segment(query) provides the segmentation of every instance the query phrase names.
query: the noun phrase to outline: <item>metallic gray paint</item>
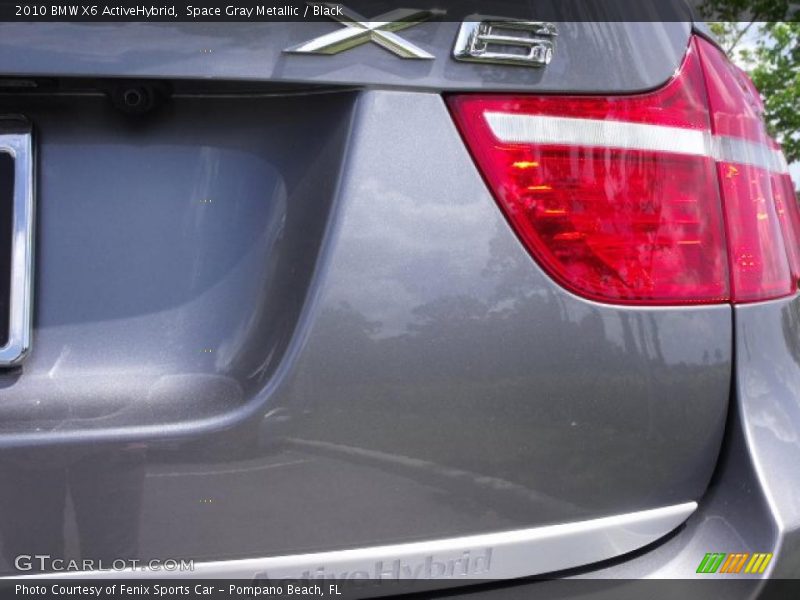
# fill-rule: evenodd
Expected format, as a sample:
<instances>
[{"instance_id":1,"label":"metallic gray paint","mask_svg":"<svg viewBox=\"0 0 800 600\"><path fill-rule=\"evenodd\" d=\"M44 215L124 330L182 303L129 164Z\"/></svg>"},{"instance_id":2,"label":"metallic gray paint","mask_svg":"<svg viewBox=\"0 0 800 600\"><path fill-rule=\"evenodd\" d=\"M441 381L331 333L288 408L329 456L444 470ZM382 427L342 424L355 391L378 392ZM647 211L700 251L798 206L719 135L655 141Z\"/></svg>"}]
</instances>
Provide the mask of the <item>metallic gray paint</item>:
<instances>
[{"instance_id":1,"label":"metallic gray paint","mask_svg":"<svg viewBox=\"0 0 800 600\"><path fill-rule=\"evenodd\" d=\"M800 577L800 455L800 300L792 299L755 306L738 307L736 312L737 362L737 395L745 440L758 484L768 507L776 556L770 570L773 577Z\"/></svg>"},{"instance_id":2,"label":"metallic gray paint","mask_svg":"<svg viewBox=\"0 0 800 600\"><path fill-rule=\"evenodd\" d=\"M63 100L61 114L30 108L42 131L40 286L36 318L37 352L22 372L1 375L2 444L0 478L5 501L4 541L13 540L14 528L41 517L43 501L67 508L64 542L50 540L62 553L101 556L122 552L212 560L331 550L528 528L641 510L700 499L714 469L726 416L731 368L731 308L723 306L662 309L619 308L588 302L563 291L536 266L513 235L482 182L438 94L373 91L360 94L349 135L347 123L354 96L236 101L190 99L129 129L91 99L80 109ZM113 515L86 529L94 493ZM64 476L72 499L36 495ZM80 131L70 126L62 111L82 111ZM212 221L206 211L228 207ZM220 198L220 204L199 204L206 197ZM298 311L292 320L270 317Z\"/></svg>"},{"instance_id":3,"label":"metallic gray paint","mask_svg":"<svg viewBox=\"0 0 800 600\"><path fill-rule=\"evenodd\" d=\"M435 60L403 60L371 43L334 56L290 55L283 50L342 27L331 21L300 23L112 23L94 24L40 23L0 23L0 73L7 76L68 76L268 81L275 84L300 83L385 86L434 90L514 89L620 93L654 88L670 78L683 56L690 31L689 23L664 23L654 27L649 23L560 23L559 28L559 51L546 69L514 69L452 61L451 53L460 22L430 21L406 30L402 36L435 55Z\"/></svg>"},{"instance_id":4,"label":"metallic gray paint","mask_svg":"<svg viewBox=\"0 0 800 600\"><path fill-rule=\"evenodd\" d=\"M13 387L0 404L0 446L41 439L51 442L74 431L105 430L107 440L121 441L108 432L116 428L139 428L134 436L166 432L175 423L195 422L234 411L265 386L293 333L312 272L344 152L354 96L347 94L240 100L232 111L224 100L182 99L144 122L118 113L101 96L57 101L55 107L43 98L26 100L27 112L41 133L39 193L38 291L35 318L38 349L22 373L0 373ZM307 127L316 132L317 139L302 134Z\"/></svg>"},{"instance_id":5,"label":"metallic gray paint","mask_svg":"<svg viewBox=\"0 0 800 600\"><path fill-rule=\"evenodd\" d=\"M754 598L763 592L766 578L800 578L800 468L800 296L758 304L737 306L735 310L736 346L736 371L733 391L734 397L723 450L714 478L697 511L688 521L685 528L663 544L642 555L599 570L589 570L581 577L626 579L649 578L684 578L691 577L705 552L773 552L775 556L764 575L740 575L736 579L748 579L750 584L728 589L727 598ZM719 580L731 577L717 574L702 577Z\"/></svg>"}]
</instances>

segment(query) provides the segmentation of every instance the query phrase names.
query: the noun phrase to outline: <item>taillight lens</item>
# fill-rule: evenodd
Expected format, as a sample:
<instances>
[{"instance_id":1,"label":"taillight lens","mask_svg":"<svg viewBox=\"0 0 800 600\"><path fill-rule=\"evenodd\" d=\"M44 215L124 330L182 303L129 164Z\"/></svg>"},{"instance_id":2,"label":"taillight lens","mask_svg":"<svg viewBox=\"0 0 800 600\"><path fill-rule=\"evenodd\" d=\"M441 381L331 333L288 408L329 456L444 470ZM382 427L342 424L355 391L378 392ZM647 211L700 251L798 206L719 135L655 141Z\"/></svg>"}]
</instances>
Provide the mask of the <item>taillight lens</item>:
<instances>
[{"instance_id":1,"label":"taillight lens","mask_svg":"<svg viewBox=\"0 0 800 600\"><path fill-rule=\"evenodd\" d=\"M800 213L780 212L772 189L785 186L785 177L752 160L753 149L769 145L759 118L758 128L740 104L745 101L746 83L730 81L729 74L719 72L713 45L695 38L677 75L663 88L653 93L619 97L494 95L455 95L447 99L457 124L496 199L525 246L546 271L568 289L597 301L630 304L677 304L759 300L789 294L794 288L781 227L800 233ZM741 97L720 102L721 90ZM774 159L774 149L765 151Z\"/></svg>"},{"instance_id":2,"label":"taillight lens","mask_svg":"<svg viewBox=\"0 0 800 600\"><path fill-rule=\"evenodd\" d=\"M788 174L773 173L771 177L773 194L775 201L776 209L781 226L789 260L792 276L795 281L800 280L800 212L792 180Z\"/></svg>"},{"instance_id":3,"label":"taillight lens","mask_svg":"<svg viewBox=\"0 0 800 600\"><path fill-rule=\"evenodd\" d=\"M706 40L696 39L696 43L704 67L716 150L719 160L718 166L723 202L727 220L733 296L737 302L755 301L787 295L795 290L795 281L792 277L774 196L772 178L777 168L773 144L766 132L762 116L763 104L749 78L729 61L722 52Z\"/></svg>"}]
</instances>

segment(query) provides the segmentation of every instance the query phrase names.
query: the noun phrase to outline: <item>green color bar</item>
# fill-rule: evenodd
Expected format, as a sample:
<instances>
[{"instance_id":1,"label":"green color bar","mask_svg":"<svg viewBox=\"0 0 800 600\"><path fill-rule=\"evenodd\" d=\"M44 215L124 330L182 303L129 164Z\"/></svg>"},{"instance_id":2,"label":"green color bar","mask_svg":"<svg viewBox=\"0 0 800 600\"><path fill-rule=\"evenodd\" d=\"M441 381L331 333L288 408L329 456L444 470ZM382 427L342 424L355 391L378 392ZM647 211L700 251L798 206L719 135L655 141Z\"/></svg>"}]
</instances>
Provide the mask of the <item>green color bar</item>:
<instances>
[{"instance_id":1,"label":"green color bar","mask_svg":"<svg viewBox=\"0 0 800 600\"><path fill-rule=\"evenodd\" d=\"M701 562L697 568L696 573L705 573L705 570L706 564L709 560L712 555L712 553L706 553L704 557Z\"/></svg>"},{"instance_id":2,"label":"green color bar","mask_svg":"<svg viewBox=\"0 0 800 600\"><path fill-rule=\"evenodd\" d=\"M709 566L708 573L716 573L726 556L726 553L718 553L716 560L712 563L714 564Z\"/></svg>"},{"instance_id":3,"label":"green color bar","mask_svg":"<svg viewBox=\"0 0 800 600\"><path fill-rule=\"evenodd\" d=\"M726 556L726 553L707 553L696 570L697 573L716 573Z\"/></svg>"}]
</instances>

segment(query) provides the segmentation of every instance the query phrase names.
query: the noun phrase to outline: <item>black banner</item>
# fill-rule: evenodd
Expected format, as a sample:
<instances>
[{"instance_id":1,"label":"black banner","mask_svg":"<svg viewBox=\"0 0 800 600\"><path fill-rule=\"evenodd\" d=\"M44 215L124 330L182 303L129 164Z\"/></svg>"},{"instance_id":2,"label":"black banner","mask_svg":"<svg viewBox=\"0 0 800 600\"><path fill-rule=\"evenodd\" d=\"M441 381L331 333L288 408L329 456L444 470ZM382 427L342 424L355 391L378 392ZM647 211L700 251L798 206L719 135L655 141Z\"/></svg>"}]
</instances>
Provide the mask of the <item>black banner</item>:
<instances>
[{"instance_id":1,"label":"black banner","mask_svg":"<svg viewBox=\"0 0 800 600\"><path fill-rule=\"evenodd\" d=\"M631 21L750 20L753 16L745 5L731 15L726 3L721 4L715 0L399 0L348 0L344 2L308 2L300 0L236 0L220 1L198 0L156 0L99 2L95 0L1 0L0 5L0 21L12 22L275 22L340 20L352 17L381 21L380 16L400 8L435 10L441 19L460 22L471 15L498 16L546 21ZM795 20L798 15L799 6L777 2L769 14L758 14L760 20Z\"/></svg>"},{"instance_id":2,"label":"black banner","mask_svg":"<svg viewBox=\"0 0 800 600\"><path fill-rule=\"evenodd\" d=\"M781 599L797 597L800 593L800 580L765 581L746 577L721 577L712 579L676 580L527 579L517 581L377 580L321 580L299 581L165 579L161 580L82 579L24 579L0 581L0 598L53 600L100 598L107 599L158 598L197 600L255 600L259 599L282 600L347 600L376 597L435 598L506 600L521 598L536 600L554 600L578 598L582 600L710 600Z\"/></svg>"}]
</instances>

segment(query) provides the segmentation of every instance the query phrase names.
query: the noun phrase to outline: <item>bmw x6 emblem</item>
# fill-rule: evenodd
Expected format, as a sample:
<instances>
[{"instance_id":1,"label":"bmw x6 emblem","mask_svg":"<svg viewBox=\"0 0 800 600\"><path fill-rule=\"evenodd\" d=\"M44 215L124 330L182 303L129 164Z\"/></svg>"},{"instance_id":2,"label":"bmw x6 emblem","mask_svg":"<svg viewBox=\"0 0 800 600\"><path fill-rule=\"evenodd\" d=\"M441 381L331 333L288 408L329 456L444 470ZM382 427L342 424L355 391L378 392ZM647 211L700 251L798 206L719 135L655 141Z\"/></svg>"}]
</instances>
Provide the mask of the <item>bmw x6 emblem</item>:
<instances>
[{"instance_id":1,"label":"bmw x6 emblem","mask_svg":"<svg viewBox=\"0 0 800 600\"><path fill-rule=\"evenodd\" d=\"M320 13L340 22L344 27L335 31L283 50L288 53L333 55L369 42L373 42L402 58L413 59L434 59L433 55L398 35L395 32L409 28L440 14L442 11L417 9L396 9L369 20L339 4L325 3L308 3L312 6L316 6L327 10Z\"/></svg>"}]
</instances>

